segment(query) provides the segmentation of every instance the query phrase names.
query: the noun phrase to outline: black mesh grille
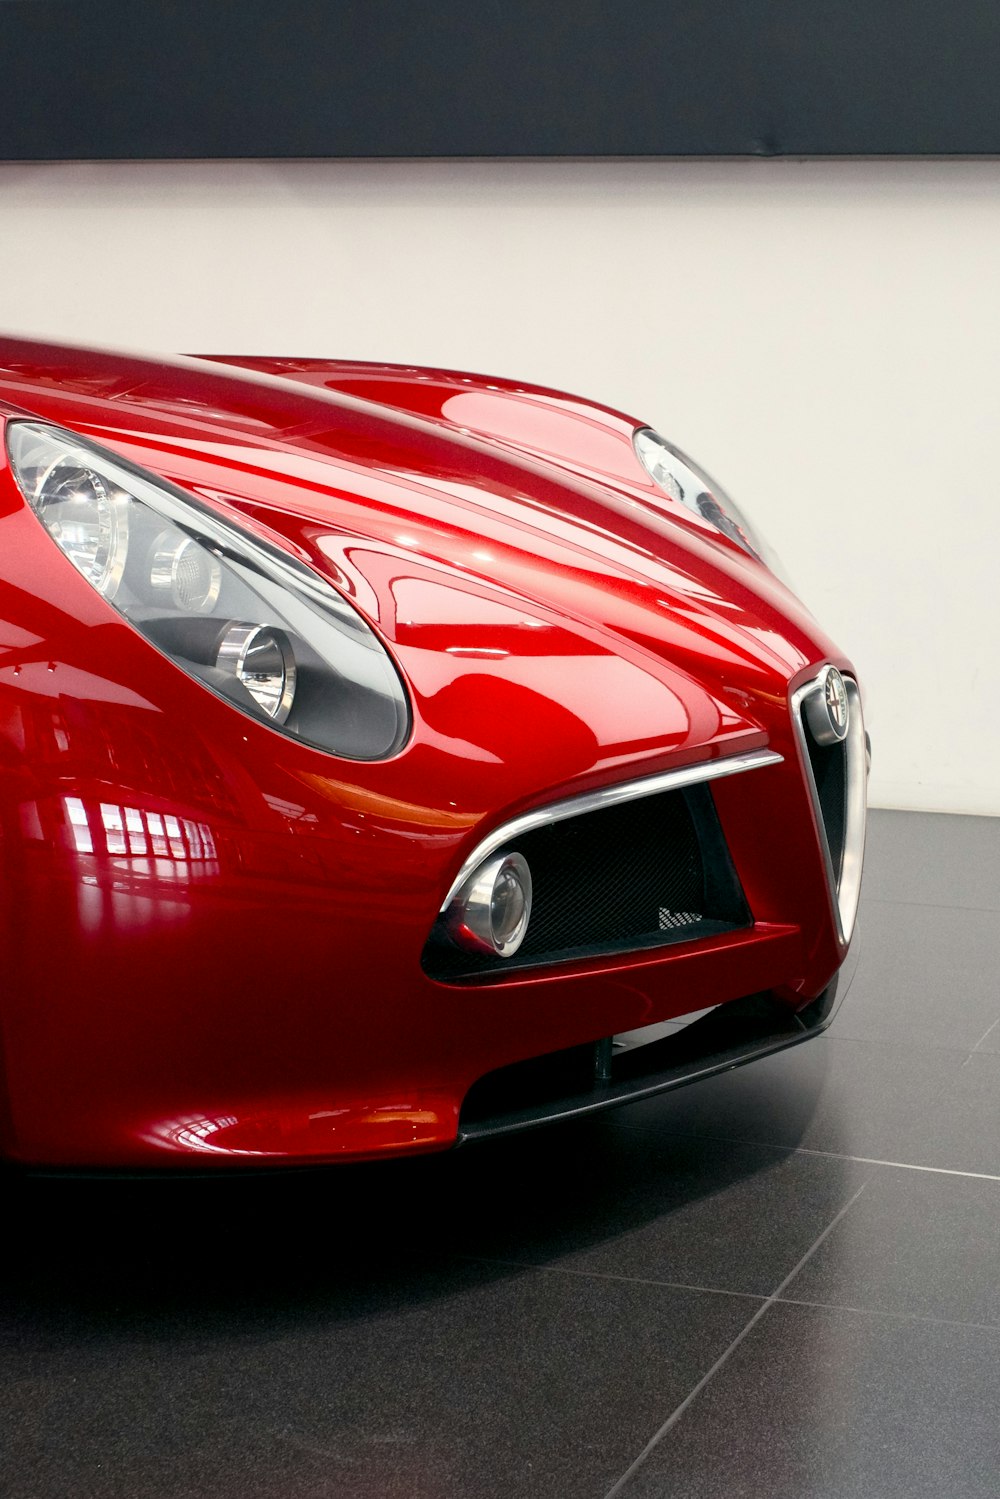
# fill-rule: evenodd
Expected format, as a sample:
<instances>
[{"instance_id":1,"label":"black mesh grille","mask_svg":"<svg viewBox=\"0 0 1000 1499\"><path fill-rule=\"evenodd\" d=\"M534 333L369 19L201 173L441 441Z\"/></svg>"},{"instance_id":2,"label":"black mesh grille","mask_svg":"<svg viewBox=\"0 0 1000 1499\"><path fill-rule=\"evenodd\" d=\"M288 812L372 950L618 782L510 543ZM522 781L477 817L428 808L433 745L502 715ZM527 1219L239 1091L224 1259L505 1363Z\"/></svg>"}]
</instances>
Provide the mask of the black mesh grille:
<instances>
[{"instance_id":1,"label":"black mesh grille","mask_svg":"<svg viewBox=\"0 0 1000 1499\"><path fill-rule=\"evenodd\" d=\"M842 871L846 829L847 741L827 746L819 745L813 737L804 713L802 720L804 737L830 851L835 881L839 883Z\"/></svg>"},{"instance_id":2,"label":"black mesh grille","mask_svg":"<svg viewBox=\"0 0 1000 1499\"><path fill-rule=\"evenodd\" d=\"M514 958L480 957L454 946L439 921L424 951L424 968L434 978L452 980L593 955L658 946L728 930L748 922L749 915L724 842L709 789L703 786L662 793L549 824L523 835L509 846L527 859L533 880L533 906L527 934Z\"/></svg>"}]
</instances>

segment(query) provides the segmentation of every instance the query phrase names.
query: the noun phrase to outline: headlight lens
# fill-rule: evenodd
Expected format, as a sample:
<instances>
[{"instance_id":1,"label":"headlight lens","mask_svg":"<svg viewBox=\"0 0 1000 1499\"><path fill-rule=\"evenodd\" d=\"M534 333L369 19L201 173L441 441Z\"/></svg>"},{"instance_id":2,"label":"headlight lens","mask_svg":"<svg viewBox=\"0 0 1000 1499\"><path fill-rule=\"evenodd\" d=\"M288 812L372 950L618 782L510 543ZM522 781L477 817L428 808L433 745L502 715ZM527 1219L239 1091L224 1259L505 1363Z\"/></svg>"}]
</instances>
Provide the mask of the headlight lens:
<instances>
[{"instance_id":1,"label":"headlight lens","mask_svg":"<svg viewBox=\"0 0 1000 1499\"><path fill-rule=\"evenodd\" d=\"M121 580L128 544L128 513L97 474L85 466L77 466L55 457L46 470L38 474L38 489L44 496L45 522L50 532L79 571L106 597L112 598Z\"/></svg>"},{"instance_id":2,"label":"headlight lens","mask_svg":"<svg viewBox=\"0 0 1000 1499\"><path fill-rule=\"evenodd\" d=\"M70 433L41 423L14 421L7 425L7 447L13 474L28 503L73 565L132 625L187 673L252 717L329 753L361 760L383 759L400 749L409 729L408 703L401 682L385 648L355 610L320 577L281 550L248 535L179 490Z\"/></svg>"},{"instance_id":3,"label":"headlight lens","mask_svg":"<svg viewBox=\"0 0 1000 1499\"><path fill-rule=\"evenodd\" d=\"M707 521L758 560L768 561L765 544L757 537L743 514L720 486L679 450L652 429L646 428L635 431L633 442L637 456L650 477L670 496Z\"/></svg>"}]
</instances>

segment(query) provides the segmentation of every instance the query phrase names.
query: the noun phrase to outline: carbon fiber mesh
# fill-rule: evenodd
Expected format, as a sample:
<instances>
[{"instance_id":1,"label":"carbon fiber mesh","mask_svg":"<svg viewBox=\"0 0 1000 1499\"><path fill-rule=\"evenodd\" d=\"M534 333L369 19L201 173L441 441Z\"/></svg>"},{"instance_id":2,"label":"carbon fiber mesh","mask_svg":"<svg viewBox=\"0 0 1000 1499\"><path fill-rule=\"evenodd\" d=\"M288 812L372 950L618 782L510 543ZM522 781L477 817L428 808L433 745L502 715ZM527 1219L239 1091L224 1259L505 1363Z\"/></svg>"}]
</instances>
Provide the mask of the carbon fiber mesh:
<instances>
[{"instance_id":1,"label":"carbon fiber mesh","mask_svg":"<svg viewBox=\"0 0 1000 1499\"><path fill-rule=\"evenodd\" d=\"M453 980L593 955L652 947L699 937L744 924L749 918L706 786L667 792L549 824L522 836L510 845L528 859L533 881L532 915L524 942L513 958L479 957L453 945L439 921L424 951L424 969L434 978Z\"/></svg>"}]
</instances>

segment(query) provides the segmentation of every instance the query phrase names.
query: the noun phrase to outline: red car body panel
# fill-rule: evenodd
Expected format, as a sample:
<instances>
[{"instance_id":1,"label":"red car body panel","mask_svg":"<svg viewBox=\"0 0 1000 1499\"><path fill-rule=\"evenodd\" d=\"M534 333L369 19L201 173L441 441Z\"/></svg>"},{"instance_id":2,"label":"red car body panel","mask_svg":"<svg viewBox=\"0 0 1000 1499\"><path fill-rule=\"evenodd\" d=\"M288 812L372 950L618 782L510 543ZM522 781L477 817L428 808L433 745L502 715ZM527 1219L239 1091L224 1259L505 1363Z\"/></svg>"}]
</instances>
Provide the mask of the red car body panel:
<instances>
[{"instance_id":1,"label":"red car body panel","mask_svg":"<svg viewBox=\"0 0 1000 1499\"><path fill-rule=\"evenodd\" d=\"M152 1166L314 1161L446 1148L455 1141L462 1098L487 1071L762 990L779 990L793 1008L821 993L843 960L788 698L821 662L852 669L798 601L758 562L655 489L633 454L630 419L569 397L475 377L316 361L158 361L0 338L0 423L28 415L84 435L292 551L350 601L384 642L406 683L414 715L409 740L391 759L365 764L321 753L239 713L174 666L95 592L47 536L0 456L0 827L4 851L0 919L4 956L0 1154L33 1166ZM420 966L425 942L464 858L494 826L565 796L766 746L783 759L751 774L713 783L717 812L754 919L752 926L697 942L511 972L471 987L432 980Z\"/></svg>"}]
</instances>

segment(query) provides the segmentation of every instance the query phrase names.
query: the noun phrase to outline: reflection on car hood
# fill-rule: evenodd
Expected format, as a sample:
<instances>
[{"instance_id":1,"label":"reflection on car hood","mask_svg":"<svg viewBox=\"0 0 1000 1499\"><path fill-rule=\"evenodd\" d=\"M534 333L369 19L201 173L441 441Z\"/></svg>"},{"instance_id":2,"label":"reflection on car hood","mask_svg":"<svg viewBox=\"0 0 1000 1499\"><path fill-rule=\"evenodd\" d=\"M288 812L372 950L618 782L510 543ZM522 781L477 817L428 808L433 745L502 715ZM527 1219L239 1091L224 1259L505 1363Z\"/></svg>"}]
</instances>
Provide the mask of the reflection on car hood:
<instances>
[{"instance_id":1,"label":"reflection on car hood","mask_svg":"<svg viewBox=\"0 0 1000 1499\"><path fill-rule=\"evenodd\" d=\"M616 646L733 693L773 690L810 662L835 653L806 610L765 568L652 492L644 474L596 477L592 466L577 472L533 449L519 451L509 430L501 441L339 390L195 359L159 360L0 338L0 400L11 414L29 413L82 433L214 504L263 526L327 573L392 641L496 659L508 650L528 651L531 632L556 627L590 639L599 652ZM594 406L591 425L628 423Z\"/></svg>"}]
</instances>

